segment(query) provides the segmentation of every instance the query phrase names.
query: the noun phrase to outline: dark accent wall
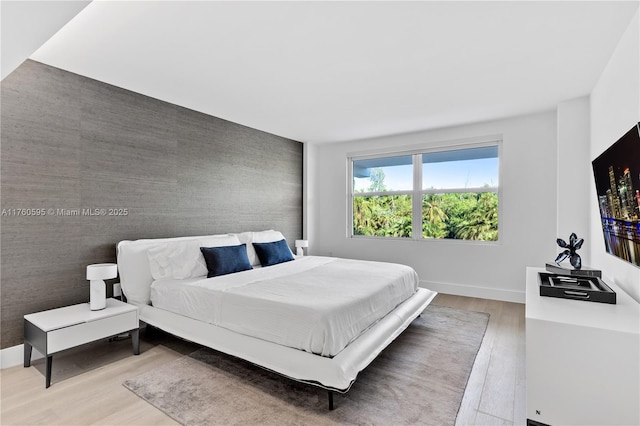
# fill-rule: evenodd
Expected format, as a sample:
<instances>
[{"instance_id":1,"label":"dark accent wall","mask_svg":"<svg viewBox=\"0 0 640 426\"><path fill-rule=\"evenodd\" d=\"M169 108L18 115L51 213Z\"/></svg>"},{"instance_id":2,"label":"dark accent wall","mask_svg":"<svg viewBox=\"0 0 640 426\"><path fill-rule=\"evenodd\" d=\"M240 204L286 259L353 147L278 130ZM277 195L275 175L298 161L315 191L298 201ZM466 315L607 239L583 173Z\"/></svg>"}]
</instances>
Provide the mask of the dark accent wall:
<instances>
[{"instance_id":1,"label":"dark accent wall","mask_svg":"<svg viewBox=\"0 0 640 426\"><path fill-rule=\"evenodd\" d=\"M2 81L1 86L1 254L0 278L2 349L23 342L23 314L88 301L89 286L85 276L86 264L115 262L115 245L119 240L197 235L270 229L281 230L289 242L302 237L302 144L214 117L187 109L29 60ZM108 216L108 209L128 209L126 216ZM82 209L107 209L107 215L90 215ZM21 212L11 209L36 209Z\"/></svg>"}]
</instances>

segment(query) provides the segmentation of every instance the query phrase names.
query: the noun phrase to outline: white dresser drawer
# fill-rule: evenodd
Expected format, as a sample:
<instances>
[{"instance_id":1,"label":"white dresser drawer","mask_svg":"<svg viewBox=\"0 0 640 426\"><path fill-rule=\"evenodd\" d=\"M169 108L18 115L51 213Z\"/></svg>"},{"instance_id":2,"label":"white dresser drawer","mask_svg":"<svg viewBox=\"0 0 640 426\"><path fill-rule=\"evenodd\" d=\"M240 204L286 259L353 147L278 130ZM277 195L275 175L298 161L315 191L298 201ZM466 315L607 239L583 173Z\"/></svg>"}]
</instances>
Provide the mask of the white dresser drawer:
<instances>
[{"instance_id":1,"label":"white dresser drawer","mask_svg":"<svg viewBox=\"0 0 640 426\"><path fill-rule=\"evenodd\" d=\"M138 328L138 318L137 309L132 311L96 320L51 331L47 333L47 353L51 354L97 340L111 336Z\"/></svg>"}]
</instances>

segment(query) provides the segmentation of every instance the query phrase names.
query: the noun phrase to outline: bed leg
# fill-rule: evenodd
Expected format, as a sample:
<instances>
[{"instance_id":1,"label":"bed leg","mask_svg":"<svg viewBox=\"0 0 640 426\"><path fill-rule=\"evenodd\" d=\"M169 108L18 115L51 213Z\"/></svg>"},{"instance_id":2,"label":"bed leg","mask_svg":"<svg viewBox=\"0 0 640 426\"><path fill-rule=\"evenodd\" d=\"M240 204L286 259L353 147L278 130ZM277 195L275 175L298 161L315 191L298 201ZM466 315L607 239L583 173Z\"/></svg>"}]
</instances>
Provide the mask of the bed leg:
<instances>
[{"instance_id":1,"label":"bed leg","mask_svg":"<svg viewBox=\"0 0 640 426\"><path fill-rule=\"evenodd\" d=\"M333 392L334 391L328 391L328 398L329 406L329 410L333 410L334 409Z\"/></svg>"},{"instance_id":2,"label":"bed leg","mask_svg":"<svg viewBox=\"0 0 640 426\"><path fill-rule=\"evenodd\" d=\"M144 331L145 337L150 338L158 337L157 336L157 329L153 326L147 323Z\"/></svg>"}]
</instances>

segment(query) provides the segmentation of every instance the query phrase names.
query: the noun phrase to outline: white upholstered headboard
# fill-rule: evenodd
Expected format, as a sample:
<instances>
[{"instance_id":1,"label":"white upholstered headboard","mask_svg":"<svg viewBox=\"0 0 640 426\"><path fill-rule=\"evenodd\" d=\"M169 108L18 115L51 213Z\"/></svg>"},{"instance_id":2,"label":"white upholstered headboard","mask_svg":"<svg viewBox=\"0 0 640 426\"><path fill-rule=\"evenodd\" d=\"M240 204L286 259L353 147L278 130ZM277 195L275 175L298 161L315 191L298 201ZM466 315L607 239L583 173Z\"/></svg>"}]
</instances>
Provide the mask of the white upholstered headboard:
<instances>
[{"instance_id":1,"label":"white upholstered headboard","mask_svg":"<svg viewBox=\"0 0 640 426\"><path fill-rule=\"evenodd\" d=\"M150 287L153 281L150 268L147 250L152 247L159 244L164 243L205 239L214 236L192 236L190 237L182 237L158 239L145 239L130 241L126 240L122 241L117 244L117 260L121 286L124 293L128 301L138 304L150 304Z\"/></svg>"},{"instance_id":2,"label":"white upholstered headboard","mask_svg":"<svg viewBox=\"0 0 640 426\"><path fill-rule=\"evenodd\" d=\"M236 245L238 242L247 244L248 257L253 266L259 264L254 250L251 243L276 241L284 238L283 234L278 231L269 230L257 232L246 232L234 234L224 234L154 239L125 240L118 243L116 247L118 268L122 290L128 301L135 304L150 304L150 287L153 281L149 260L147 252L152 247L163 244L179 243L189 241L200 240L204 246L217 245L213 243L214 240L236 236Z\"/></svg>"}]
</instances>

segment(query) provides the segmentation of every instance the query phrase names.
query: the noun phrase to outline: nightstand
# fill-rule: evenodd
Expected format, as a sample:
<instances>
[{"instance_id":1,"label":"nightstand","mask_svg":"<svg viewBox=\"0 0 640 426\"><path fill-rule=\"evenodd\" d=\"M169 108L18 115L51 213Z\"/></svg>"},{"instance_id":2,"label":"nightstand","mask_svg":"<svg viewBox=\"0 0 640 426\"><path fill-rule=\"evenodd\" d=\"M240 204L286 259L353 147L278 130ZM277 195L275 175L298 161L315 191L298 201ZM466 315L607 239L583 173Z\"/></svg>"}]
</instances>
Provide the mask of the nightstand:
<instances>
[{"instance_id":1,"label":"nightstand","mask_svg":"<svg viewBox=\"0 0 640 426\"><path fill-rule=\"evenodd\" d=\"M46 357L46 389L51 385L51 377L52 357L55 353L78 346L125 332L131 332L134 356L139 354L139 330L138 311L135 306L111 298L106 300L106 306L103 310L91 311L89 303L85 303L26 315L24 317L24 367L29 367L31 363L31 354L34 347Z\"/></svg>"},{"instance_id":2,"label":"nightstand","mask_svg":"<svg viewBox=\"0 0 640 426\"><path fill-rule=\"evenodd\" d=\"M606 283L616 292L617 304L610 304L541 296L539 275L545 269L528 267L526 271L526 309L525 313L526 335L526 402L527 424L570 425L640 425L640 413L638 409L640 398L640 305L613 282Z\"/></svg>"}]
</instances>

